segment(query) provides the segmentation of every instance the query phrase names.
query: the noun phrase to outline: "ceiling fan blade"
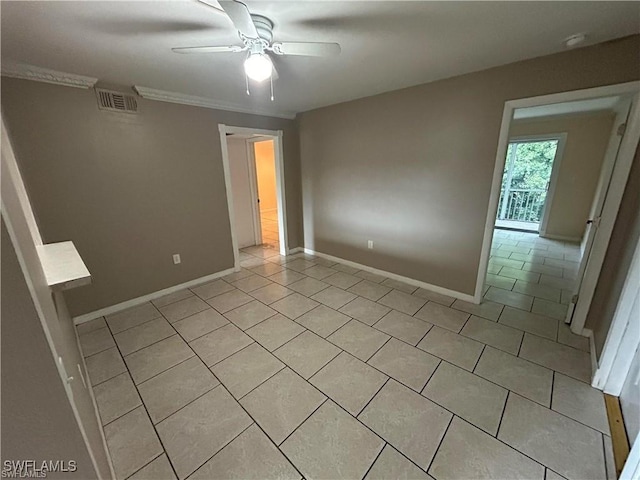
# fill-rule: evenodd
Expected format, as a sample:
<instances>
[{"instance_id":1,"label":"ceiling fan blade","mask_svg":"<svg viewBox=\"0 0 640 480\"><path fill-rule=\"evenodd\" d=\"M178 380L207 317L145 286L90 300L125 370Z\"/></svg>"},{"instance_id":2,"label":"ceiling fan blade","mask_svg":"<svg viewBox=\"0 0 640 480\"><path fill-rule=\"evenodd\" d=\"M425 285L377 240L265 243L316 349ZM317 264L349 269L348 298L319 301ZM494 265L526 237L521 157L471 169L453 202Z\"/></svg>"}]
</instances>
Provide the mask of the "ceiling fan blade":
<instances>
[{"instance_id":1,"label":"ceiling fan blade","mask_svg":"<svg viewBox=\"0 0 640 480\"><path fill-rule=\"evenodd\" d=\"M274 42L272 45L272 49L276 54L283 55L320 56L318 57L333 56L340 54L341 48L338 43L305 42L304 42Z\"/></svg>"},{"instance_id":2,"label":"ceiling fan blade","mask_svg":"<svg viewBox=\"0 0 640 480\"><path fill-rule=\"evenodd\" d=\"M224 10L223 10L215 5L212 4L211 1L201 0L196 0L200 3L208 7L217 11L218 12L225 13Z\"/></svg>"},{"instance_id":3,"label":"ceiling fan blade","mask_svg":"<svg viewBox=\"0 0 640 480\"><path fill-rule=\"evenodd\" d=\"M173 53L188 54L196 54L219 53L223 53L228 52L233 53L240 52L246 50L246 47L242 46L231 45L227 46L209 46L187 47L182 47L172 48Z\"/></svg>"},{"instance_id":4,"label":"ceiling fan blade","mask_svg":"<svg viewBox=\"0 0 640 480\"><path fill-rule=\"evenodd\" d=\"M251 17L248 7L242 2L234 0L220 0L219 3L231 20L238 31L245 36L249 38L258 38L259 36L255 25Z\"/></svg>"}]
</instances>

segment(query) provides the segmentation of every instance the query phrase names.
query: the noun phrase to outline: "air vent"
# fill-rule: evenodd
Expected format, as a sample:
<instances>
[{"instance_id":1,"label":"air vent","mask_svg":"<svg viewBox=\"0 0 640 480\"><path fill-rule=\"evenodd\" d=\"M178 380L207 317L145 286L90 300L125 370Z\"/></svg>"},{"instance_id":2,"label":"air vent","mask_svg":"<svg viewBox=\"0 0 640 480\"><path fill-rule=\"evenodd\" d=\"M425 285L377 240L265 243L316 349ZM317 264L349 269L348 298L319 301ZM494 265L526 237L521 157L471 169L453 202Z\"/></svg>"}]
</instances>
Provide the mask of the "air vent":
<instances>
[{"instance_id":1,"label":"air vent","mask_svg":"<svg viewBox=\"0 0 640 480\"><path fill-rule=\"evenodd\" d=\"M113 111L127 113L137 113L137 102L134 96L108 90L96 89L98 105L101 110Z\"/></svg>"}]
</instances>

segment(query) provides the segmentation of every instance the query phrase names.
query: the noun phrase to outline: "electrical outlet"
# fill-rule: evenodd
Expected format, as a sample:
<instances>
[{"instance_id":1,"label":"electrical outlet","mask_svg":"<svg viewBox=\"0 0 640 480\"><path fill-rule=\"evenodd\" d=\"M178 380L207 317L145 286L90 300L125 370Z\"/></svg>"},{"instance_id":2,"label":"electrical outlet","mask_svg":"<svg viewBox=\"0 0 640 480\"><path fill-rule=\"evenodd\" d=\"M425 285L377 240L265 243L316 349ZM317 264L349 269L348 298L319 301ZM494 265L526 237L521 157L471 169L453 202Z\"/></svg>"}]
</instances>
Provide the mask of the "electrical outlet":
<instances>
[{"instance_id":1,"label":"electrical outlet","mask_svg":"<svg viewBox=\"0 0 640 480\"><path fill-rule=\"evenodd\" d=\"M368 249L372 249L374 248L374 244L373 240L368 240Z\"/></svg>"},{"instance_id":2,"label":"electrical outlet","mask_svg":"<svg viewBox=\"0 0 640 480\"><path fill-rule=\"evenodd\" d=\"M174 254L173 257L173 263L176 264L176 265L181 263L181 259L180 254Z\"/></svg>"}]
</instances>

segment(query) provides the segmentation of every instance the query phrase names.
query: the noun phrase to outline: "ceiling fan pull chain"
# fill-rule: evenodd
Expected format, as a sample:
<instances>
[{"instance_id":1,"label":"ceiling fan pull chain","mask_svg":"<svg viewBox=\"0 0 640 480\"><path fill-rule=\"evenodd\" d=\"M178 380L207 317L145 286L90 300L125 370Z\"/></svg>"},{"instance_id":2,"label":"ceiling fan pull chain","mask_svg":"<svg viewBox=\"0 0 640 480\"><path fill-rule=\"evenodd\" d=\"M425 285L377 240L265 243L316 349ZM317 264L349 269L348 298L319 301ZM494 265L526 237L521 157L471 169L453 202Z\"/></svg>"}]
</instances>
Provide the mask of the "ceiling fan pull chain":
<instances>
[{"instance_id":1,"label":"ceiling fan pull chain","mask_svg":"<svg viewBox=\"0 0 640 480\"><path fill-rule=\"evenodd\" d=\"M249 84L249 80L247 75L245 73L246 87L246 94L250 96Z\"/></svg>"},{"instance_id":2,"label":"ceiling fan pull chain","mask_svg":"<svg viewBox=\"0 0 640 480\"><path fill-rule=\"evenodd\" d=\"M270 78L271 94L271 98L270 96L271 101L274 101L274 97L273 82L273 76L271 76Z\"/></svg>"}]
</instances>

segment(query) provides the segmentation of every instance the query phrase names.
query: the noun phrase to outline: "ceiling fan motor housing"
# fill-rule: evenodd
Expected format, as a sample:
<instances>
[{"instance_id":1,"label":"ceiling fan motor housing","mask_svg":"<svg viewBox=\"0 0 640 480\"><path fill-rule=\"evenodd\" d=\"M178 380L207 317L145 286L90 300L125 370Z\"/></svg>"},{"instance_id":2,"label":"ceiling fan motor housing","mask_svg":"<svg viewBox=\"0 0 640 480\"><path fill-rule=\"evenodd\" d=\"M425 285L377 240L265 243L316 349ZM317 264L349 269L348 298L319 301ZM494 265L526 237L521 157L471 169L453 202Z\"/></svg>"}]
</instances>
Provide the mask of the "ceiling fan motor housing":
<instances>
[{"instance_id":1,"label":"ceiling fan motor housing","mask_svg":"<svg viewBox=\"0 0 640 480\"><path fill-rule=\"evenodd\" d=\"M267 45L271 44L273 40L273 29L274 25L272 21L266 17L259 15L251 14L251 19L252 19L258 33L260 39L265 41ZM241 37L246 44L246 38L241 33Z\"/></svg>"}]
</instances>

